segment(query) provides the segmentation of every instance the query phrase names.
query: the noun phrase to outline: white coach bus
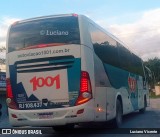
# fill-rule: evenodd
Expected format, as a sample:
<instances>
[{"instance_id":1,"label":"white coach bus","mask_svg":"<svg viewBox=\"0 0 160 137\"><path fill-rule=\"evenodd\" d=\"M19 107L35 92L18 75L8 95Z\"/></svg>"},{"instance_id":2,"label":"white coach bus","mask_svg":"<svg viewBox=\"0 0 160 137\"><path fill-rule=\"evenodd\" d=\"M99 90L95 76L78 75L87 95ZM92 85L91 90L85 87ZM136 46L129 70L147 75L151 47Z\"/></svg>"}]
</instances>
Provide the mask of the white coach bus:
<instances>
[{"instance_id":1,"label":"white coach bus","mask_svg":"<svg viewBox=\"0 0 160 137\"><path fill-rule=\"evenodd\" d=\"M119 40L86 17L82 15L72 14L60 15L40 17L19 21L12 24L8 32L7 47L7 71L6 76L7 80L7 102L9 113L9 117L10 123L14 126L51 126L55 129L60 129L66 127L73 127L75 124L93 122L99 122L113 120L116 127L120 127L122 120L122 116L137 110L144 112L148 103L148 89L142 60L137 56L126 48L123 45Z\"/></svg>"}]
</instances>

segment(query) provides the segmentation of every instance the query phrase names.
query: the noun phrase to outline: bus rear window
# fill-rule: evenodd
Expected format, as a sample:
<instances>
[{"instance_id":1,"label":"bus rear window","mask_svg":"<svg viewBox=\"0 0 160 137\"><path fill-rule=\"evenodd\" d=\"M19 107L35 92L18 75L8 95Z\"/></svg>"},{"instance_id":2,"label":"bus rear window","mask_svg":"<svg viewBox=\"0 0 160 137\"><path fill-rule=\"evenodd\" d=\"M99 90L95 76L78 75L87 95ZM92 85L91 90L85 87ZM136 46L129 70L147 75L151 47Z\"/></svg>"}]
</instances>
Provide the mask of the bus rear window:
<instances>
[{"instance_id":1,"label":"bus rear window","mask_svg":"<svg viewBox=\"0 0 160 137\"><path fill-rule=\"evenodd\" d=\"M8 52L10 52L21 49L41 44L63 43L70 44L80 44L80 35L78 22L78 18L73 16L69 16L67 17L63 17L49 18L37 20L30 21L22 23L17 24L12 26L9 33L8 46Z\"/></svg>"}]
</instances>

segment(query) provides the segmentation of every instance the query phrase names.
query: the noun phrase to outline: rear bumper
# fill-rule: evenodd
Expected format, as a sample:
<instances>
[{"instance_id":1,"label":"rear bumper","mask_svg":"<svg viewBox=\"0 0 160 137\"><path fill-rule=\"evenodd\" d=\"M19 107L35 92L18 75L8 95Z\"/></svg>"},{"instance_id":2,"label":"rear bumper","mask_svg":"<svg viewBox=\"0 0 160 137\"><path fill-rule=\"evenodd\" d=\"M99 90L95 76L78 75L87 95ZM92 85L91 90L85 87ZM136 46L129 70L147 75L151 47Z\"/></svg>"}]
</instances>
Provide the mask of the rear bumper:
<instances>
[{"instance_id":1,"label":"rear bumper","mask_svg":"<svg viewBox=\"0 0 160 137\"><path fill-rule=\"evenodd\" d=\"M52 109L34 110L18 110L10 109L9 107L9 120L12 126L48 126L65 125L71 123L76 123L89 122L94 121L94 109L95 108L91 107L92 101L89 102L79 106L64 108ZM53 113L53 114L52 118L50 118L40 119L39 114L40 113ZM77 111L83 109L84 109L84 112L80 114L77 114ZM13 118L13 114L17 116L17 118Z\"/></svg>"}]
</instances>

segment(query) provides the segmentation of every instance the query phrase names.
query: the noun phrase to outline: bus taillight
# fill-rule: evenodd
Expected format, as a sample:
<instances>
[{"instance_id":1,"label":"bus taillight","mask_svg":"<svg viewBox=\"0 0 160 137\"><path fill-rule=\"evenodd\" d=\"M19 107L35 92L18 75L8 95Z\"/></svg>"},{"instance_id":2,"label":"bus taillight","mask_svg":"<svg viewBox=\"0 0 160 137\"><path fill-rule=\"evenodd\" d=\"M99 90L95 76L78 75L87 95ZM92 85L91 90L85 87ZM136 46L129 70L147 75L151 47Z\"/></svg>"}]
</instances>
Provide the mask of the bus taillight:
<instances>
[{"instance_id":1,"label":"bus taillight","mask_svg":"<svg viewBox=\"0 0 160 137\"><path fill-rule=\"evenodd\" d=\"M80 93L76 103L76 105L78 105L88 102L92 97L92 91L90 78L88 72L84 71L81 72L80 88Z\"/></svg>"},{"instance_id":2,"label":"bus taillight","mask_svg":"<svg viewBox=\"0 0 160 137\"><path fill-rule=\"evenodd\" d=\"M14 102L12 89L11 85L10 80L8 77L6 80L6 87L7 93L7 97L6 101L9 108L16 109L17 109L17 106L15 102Z\"/></svg>"},{"instance_id":3,"label":"bus taillight","mask_svg":"<svg viewBox=\"0 0 160 137\"><path fill-rule=\"evenodd\" d=\"M13 98L12 90L10 80L8 77L6 80L6 86L7 94L7 98Z\"/></svg>"}]
</instances>

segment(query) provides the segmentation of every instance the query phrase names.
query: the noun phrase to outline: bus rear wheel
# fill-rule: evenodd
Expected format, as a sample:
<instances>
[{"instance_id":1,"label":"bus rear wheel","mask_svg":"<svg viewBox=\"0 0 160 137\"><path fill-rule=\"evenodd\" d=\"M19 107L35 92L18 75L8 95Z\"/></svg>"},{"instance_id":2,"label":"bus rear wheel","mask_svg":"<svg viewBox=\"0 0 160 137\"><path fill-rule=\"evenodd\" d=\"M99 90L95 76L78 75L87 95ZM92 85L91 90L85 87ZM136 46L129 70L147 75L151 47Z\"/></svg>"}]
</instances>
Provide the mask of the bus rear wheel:
<instances>
[{"instance_id":1,"label":"bus rear wheel","mask_svg":"<svg viewBox=\"0 0 160 137\"><path fill-rule=\"evenodd\" d=\"M146 95L144 98L144 107L138 111L142 114L145 113L147 105Z\"/></svg>"},{"instance_id":2,"label":"bus rear wheel","mask_svg":"<svg viewBox=\"0 0 160 137\"><path fill-rule=\"evenodd\" d=\"M122 112L123 114L122 109L122 105L119 99L116 101L116 116L113 122L113 126L116 128L120 128L120 127L122 124L122 116L123 116Z\"/></svg>"}]
</instances>

